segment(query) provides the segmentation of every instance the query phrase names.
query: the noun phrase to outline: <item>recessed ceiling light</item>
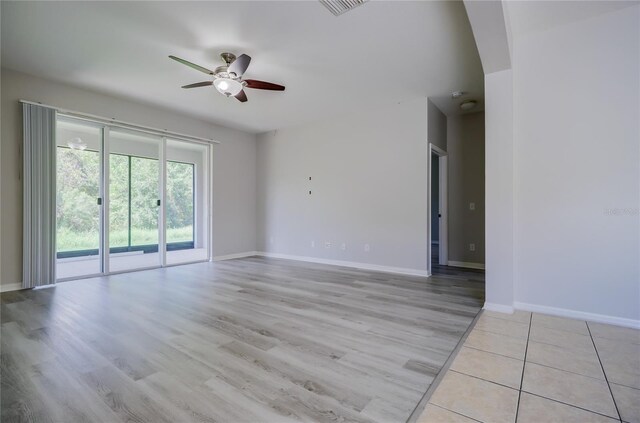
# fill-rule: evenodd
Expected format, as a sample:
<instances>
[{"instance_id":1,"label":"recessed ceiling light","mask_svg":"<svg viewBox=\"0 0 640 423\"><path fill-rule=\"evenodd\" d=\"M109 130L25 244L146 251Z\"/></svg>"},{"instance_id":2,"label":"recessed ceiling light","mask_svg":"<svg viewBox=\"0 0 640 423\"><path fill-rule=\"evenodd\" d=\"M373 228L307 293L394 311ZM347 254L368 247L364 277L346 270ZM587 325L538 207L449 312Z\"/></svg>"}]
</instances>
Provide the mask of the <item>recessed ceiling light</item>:
<instances>
[{"instance_id":1,"label":"recessed ceiling light","mask_svg":"<svg viewBox=\"0 0 640 423\"><path fill-rule=\"evenodd\" d=\"M472 109L476 106L477 102L474 100L466 100L460 104L460 108L464 111L467 111Z\"/></svg>"}]
</instances>

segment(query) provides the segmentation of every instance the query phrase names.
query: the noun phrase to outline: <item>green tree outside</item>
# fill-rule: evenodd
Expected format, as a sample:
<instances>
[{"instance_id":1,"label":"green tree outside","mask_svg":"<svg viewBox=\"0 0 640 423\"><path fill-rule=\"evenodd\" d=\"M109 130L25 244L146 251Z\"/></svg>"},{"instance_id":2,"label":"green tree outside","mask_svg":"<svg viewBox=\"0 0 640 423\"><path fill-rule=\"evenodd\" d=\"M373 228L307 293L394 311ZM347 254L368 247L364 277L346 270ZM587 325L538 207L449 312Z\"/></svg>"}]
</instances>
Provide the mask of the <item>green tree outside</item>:
<instances>
[{"instance_id":1,"label":"green tree outside","mask_svg":"<svg viewBox=\"0 0 640 423\"><path fill-rule=\"evenodd\" d=\"M115 154L110 154L110 178L109 191L110 197L109 220L110 236L109 247L129 247L129 216L131 220L131 246L158 244L158 225L159 209L157 205L159 194L159 160ZM57 165L57 251L64 252L94 249L99 247L100 214L97 199L100 195L99 185L100 177L100 156L98 152L86 150L82 151L58 146ZM193 241L194 191L194 164L167 162L167 199L166 203L167 225L167 243ZM129 195L131 195L131 210L129 210Z\"/></svg>"}]
</instances>

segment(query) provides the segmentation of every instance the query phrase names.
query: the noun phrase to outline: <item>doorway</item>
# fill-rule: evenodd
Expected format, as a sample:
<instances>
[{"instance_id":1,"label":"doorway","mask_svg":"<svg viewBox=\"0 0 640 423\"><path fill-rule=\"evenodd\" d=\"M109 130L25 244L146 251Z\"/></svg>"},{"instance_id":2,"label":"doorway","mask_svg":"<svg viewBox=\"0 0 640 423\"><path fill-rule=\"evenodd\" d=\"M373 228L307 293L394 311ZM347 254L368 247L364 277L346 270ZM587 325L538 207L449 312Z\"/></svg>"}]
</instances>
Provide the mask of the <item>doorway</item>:
<instances>
[{"instance_id":1,"label":"doorway","mask_svg":"<svg viewBox=\"0 0 640 423\"><path fill-rule=\"evenodd\" d=\"M57 155L56 218L56 266L57 280L61 281L207 260L211 258L210 239L210 185L211 147L207 144L181 140L59 115L56 132Z\"/></svg>"},{"instance_id":2,"label":"doorway","mask_svg":"<svg viewBox=\"0 0 640 423\"><path fill-rule=\"evenodd\" d=\"M428 273L433 274L433 266L444 265L448 265L448 246L447 205L448 201L447 190L447 152L436 146L430 143L429 145L428 168L428 200L429 204L428 211L429 216L428 223Z\"/></svg>"}]
</instances>

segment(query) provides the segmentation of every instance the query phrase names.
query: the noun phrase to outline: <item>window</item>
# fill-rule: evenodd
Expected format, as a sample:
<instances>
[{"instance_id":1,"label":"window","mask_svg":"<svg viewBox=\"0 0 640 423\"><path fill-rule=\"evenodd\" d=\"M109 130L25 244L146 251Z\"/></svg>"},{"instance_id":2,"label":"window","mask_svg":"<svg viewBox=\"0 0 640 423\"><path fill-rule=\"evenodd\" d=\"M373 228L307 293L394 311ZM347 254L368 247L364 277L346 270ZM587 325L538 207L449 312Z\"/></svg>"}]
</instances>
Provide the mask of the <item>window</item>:
<instances>
[{"instance_id":1,"label":"window","mask_svg":"<svg viewBox=\"0 0 640 423\"><path fill-rule=\"evenodd\" d=\"M112 153L110 159L110 253L130 251L158 251L158 229L157 213L149 212L157 206L158 180L158 160ZM94 213L99 195L100 156L98 151L78 150L59 146L57 157L58 162L57 215L57 258L64 258L98 254L99 236L99 214ZM167 161L166 217L167 225L167 250L176 250L194 248L195 164Z\"/></svg>"},{"instance_id":2,"label":"window","mask_svg":"<svg viewBox=\"0 0 640 423\"><path fill-rule=\"evenodd\" d=\"M100 215L97 200L100 196L100 155L98 151L84 150L76 150L66 147L57 147L57 200L56 208L57 230L57 258L87 255L97 255L100 244Z\"/></svg>"},{"instance_id":3,"label":"window","mask_svg":"<svg viewBox=\"0 0 640 423\"><path fill-rule=\"evenodd\" d=\"M195 202L195 173L193 164L175 162L167 161L166 208L166 228L167 247L171 250L180 249L171 247L178 247L186 243L192 248L194 244Z\"/></svg>"}]
</instances>

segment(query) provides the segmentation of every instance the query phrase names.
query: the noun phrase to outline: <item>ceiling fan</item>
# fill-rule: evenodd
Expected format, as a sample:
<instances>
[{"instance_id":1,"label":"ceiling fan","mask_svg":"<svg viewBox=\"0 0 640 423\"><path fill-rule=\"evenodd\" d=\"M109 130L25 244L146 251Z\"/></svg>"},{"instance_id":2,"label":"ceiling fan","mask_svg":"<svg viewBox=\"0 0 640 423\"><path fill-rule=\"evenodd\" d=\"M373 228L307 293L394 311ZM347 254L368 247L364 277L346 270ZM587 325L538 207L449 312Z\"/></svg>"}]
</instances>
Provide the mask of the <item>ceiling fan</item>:
<instances>
[{"instance_id":1,"label":"ceiling fan","mask_svg":"<svg viewBox=\"0 0 640 423\"><path fill-rule=\"evenodd\" d=\"M234 54L225 52L219 55L226 64L218 67L213 71L198 65L172 55L169 58L209 75L213 76L213 80L195 83L183 86L181 87L186 89L213 85L219 92L227 97L233 96L241 102L246 102L248 98L243 88L247 88L278 91L284 91L285 87L277 84L251 79L242 79L243 74L247 69L252 58L244 53L237 57Z\"/></svg>"}]
</instances>

